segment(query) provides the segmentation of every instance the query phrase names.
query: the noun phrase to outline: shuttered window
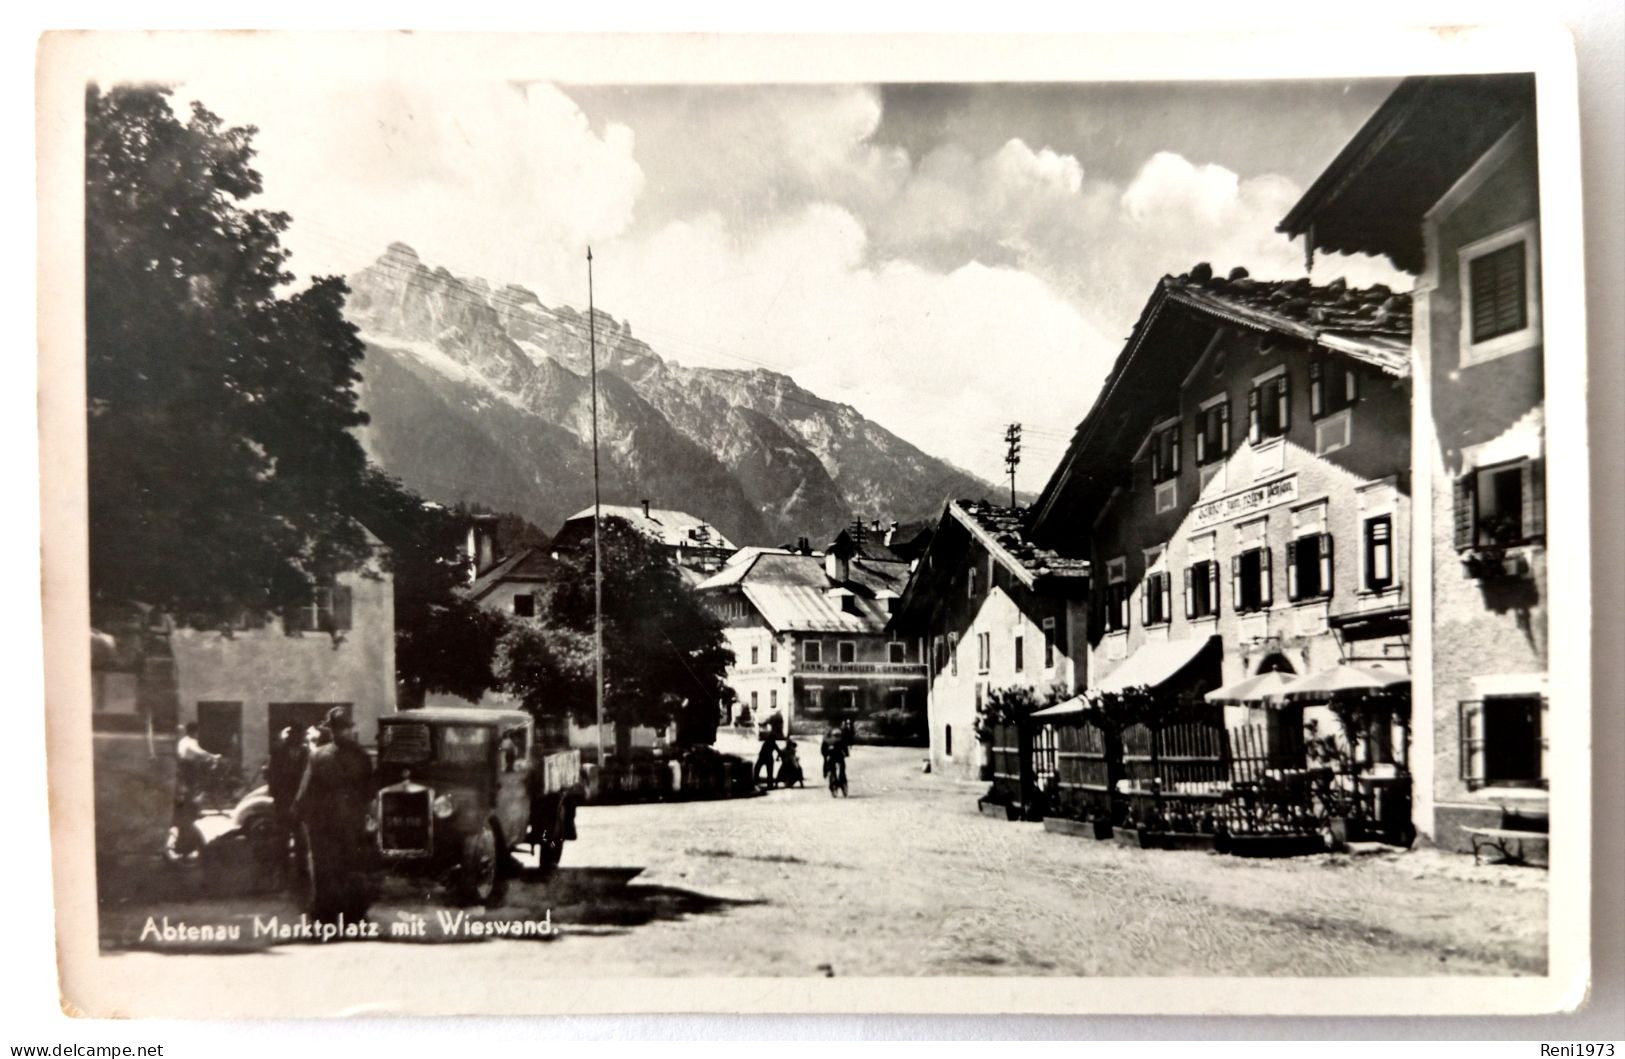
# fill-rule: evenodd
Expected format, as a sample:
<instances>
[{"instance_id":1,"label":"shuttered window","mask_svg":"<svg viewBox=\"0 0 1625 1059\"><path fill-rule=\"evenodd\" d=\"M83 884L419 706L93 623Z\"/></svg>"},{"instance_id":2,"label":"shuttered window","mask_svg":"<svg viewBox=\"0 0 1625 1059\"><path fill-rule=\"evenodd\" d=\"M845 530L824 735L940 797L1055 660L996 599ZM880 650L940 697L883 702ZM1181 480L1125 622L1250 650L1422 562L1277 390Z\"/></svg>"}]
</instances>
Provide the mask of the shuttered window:
<instances>
[{"instance_id":1,"label":"shuttered window","mask_svg":"<svg viewBox=\"0 0 1625 1059\"><path fill-rule=\"evenodd\" d=\"M1150 467L1152 483L1160 483L1176 478L1180 470L1180 440L1181 432L1178 424L1157 432L1152 438Z\"/></svg>"},{"instance_id":2,"label":"shuttered window","mask_svg":"<svg viewBox=\"0 0 1625 1059\"><path fill-rule=\"evenodd\" d=\"M1526 245L1521 240L1473 259L1468 263L1472 342L1477 343L1522 330L1528 325L1526 278Z\"/></svg>"},{"instance_id":3,"label":"shuttered window","mask_svg":"<svg viewBox=\"0 0 1625 1059\"><path fill-rule=\"evenodd\" d=\"M1233 605L1237 612L1244 613L1268 608L1273 602L1272 577L1272 558L1269 548L1252 548L1232 556Z\"/></svg>"},{"instance_id":4,"label":"shuttered window","mask_svg":"<svg viewBox=\"0 0 1625 1059\"><path fill-rule=\"evenodd\" d=\"M1454 485L1454 542L1457 550L1514 546L1542 539L1544 535L1544 487L1543 460L1522 460L1471 471L1457 478Z\"/></svg>"},{"instance_id":5,"label":"shuttered window","mask_svg":"<svg viewBox=\"0 0 1625 1059\"><path fill-rule=\"evenodd\" d=\"M1470 789L1486 786L1546 786L1547 741L1545 734L1546 699L1538 695L1488 696L1480 700L1462 701L1458 707L1460 775Z\"/></svg>"},{"instance_id":6,"label":"shuttered window","mask_svg":"<svg viewBox=\"0 0 1625 1059\"><path fill-rule=\"evenodd\" d=\"M1392 518L1389 514L1366 519L1364 527L1365 567L1365 588L1372 591L1380 591L1394 584L1392 528Z\"/></svg>"},{"instance_id":7,"label":"shuttered window","mask_svg":"<svg viewBox=\"0 0 1625 1059\"><path fill-rule=\"evenodd\" d=\"M1195 417L1195 452L1197 464L1204 465L1219 462L1228 454L1230 446L1229 402L1225 401L1200 410Z\"/></svg>"},{"instance_id":8,"label":"shuttered window","mask_svg":"<svg viewBox=\"0 0 1625 1059\"><path fill-rule=\"evenodd\" d=\"M1317 418L1335 413L1356 403L1359 396L1359 375L1353 366L1333 360L1315 360L1310 363L1310 404L1312 417Z\"/></svg>"},{"instance_id":9,"label":"shuttered window","mask_svg":"<svg viewBox=\"0 0 1625 1059\"><path fill-rule=\"evenodd\" d=\"M1151 626L1165 623L1171 620L1171 576L1164 571L1147 575L1142 586L1141 605L1142 625Z\"/></svg>"},{"instance_id":10,"label":"shuttered window","mask_svg":"<svg viewBox=\"0 0 1625 1059\"><path fill-rule=\"evenodd\" d=\"M1331 596L1332 590L1332 538L1330 534L1322 533L1300 537L1287 542L1288 600L1294 602Z\"/></svg>"},{"instance_id":11,"label":"shuttered window","mask_svg":"<svg viewBox=\"0 0 1625 1059\"><path fill-rule=\"evenodd\" d=\"M1219 612L1219 570L1217 561L1208 560L1189 565L1184 572L1185 617L1190 620L1212 617Z\"/></svg>"},{"instance_id":12,"label":"shuttered window","mask_svg":"<svg viewBox=\"0 0 1625 1059\"><path fill-rule=\"evenodd\" d=\"M1288 373L1283 373L1264 381L1249 391L1249 442L1255 444L1284 434L1290 429L1290 385Z\"/></svg>"}]
</instances>

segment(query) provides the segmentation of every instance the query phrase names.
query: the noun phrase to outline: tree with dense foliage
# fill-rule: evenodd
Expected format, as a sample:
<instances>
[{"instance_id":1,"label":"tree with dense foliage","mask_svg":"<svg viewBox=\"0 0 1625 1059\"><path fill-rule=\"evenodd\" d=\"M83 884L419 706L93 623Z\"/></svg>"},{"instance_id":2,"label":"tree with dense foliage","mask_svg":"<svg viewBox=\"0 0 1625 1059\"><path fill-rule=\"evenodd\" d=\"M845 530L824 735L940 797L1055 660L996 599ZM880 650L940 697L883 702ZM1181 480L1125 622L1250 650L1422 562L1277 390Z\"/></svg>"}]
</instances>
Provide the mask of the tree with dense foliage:
<instances>
[{"instance_id":1,"label":"tree with dense foliage","mask_svg":"<svg viewBox=\"0 0 1625 1059\"><path fill-rule=\"evenodd\" d=\"M88 88L86 98L86 312L90 562L93 609L141 600L197 625L226 624L245 612L265 613L304 599L312 585L365 562L373 545L354 516L368 464L353 429L367 422L354 391L364 347L342 313L347 288L339 278L318 278L298 293L281 293L292 280L279 239L288 216L242 205L262 188L252 164L254 128L230 128L196 102L183 122L172 109L164 87Z\"/></svg>"},{"instance_id":2,"label":"tree with dense foliage","mask_svg":"<svg viewBox=\"0 0 1625 1059\"><path fill-rule=\"evenodd\" d=\"M396 665L403 705L420 705L428 692L445 692L476 702L499 683L492 668L497 647L508 628L504 614L483 608L464 593L472 572L466 548L469 515L424 501L378 469L369 469L358 497L357 516L385 545L383 562L392 575L396 634Z\"/></svg>"},{"instance_id":3,"label":"tree with dense foliage","mask_svg":"<svg viewBox=\"0 0 1625 1059\"><path fill-rule=\"evenodd\" d=\"M633 726L675 726L677 742L703 746L714 741L720 706L734 696L725 679L734 654L726 645L721 622L687 586L662 547L621 519L607 518L603 525L603 637L606 722L623 729ZM506 689L541 719L571 719L580 724L595 723L593 646L594 594L591 547L560 553L549 590L539 601L536 621L516 624L503 642L498 669Z\"/></svg>"}]
</instances>

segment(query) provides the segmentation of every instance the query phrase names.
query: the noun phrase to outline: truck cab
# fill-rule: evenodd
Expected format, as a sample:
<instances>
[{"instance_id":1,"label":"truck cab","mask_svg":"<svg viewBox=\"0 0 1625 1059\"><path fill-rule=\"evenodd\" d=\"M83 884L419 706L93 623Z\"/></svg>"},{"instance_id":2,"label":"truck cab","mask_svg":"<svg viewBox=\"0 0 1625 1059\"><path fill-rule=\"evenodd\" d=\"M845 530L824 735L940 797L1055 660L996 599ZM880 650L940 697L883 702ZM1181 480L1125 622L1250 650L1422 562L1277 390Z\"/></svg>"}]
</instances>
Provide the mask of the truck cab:
<instances>
[{"instance_id":1,"label":"truck cab","mask_svg":"<svg viewBox=\"0 0 1625 1059\"><path fill-rule=\"evenodd\" d=\"M510 851L529 844L544 870L557 866L566 840L574 838L574 814L581 797L580 751L541 747L533 717L523 711L475 708L425 708L382 717L379 723L376 811L378 852L393 869L437 875L460 902L489 905L500 903L506 877L515 864Z\"/></svg>"}]
</instances>

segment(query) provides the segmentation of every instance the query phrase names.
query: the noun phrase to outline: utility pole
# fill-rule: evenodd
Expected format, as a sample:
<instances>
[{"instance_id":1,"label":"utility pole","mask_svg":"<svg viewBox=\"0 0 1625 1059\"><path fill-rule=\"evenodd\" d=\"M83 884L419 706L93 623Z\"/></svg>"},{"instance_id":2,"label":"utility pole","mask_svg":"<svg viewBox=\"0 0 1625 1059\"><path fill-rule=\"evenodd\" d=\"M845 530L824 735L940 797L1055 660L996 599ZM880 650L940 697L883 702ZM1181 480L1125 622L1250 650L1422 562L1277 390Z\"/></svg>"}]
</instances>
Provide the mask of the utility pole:
<instances>
[{"instance_id":1,"label":"utility pole","mask_svg":"<svg viewBox=\"0 0 1625 1059\"><path fill-rule=\"evenodd\" d=\"M1010 506L1013 510L1017 506L1016 487L1016 469L1020 462L1020 454L1022 426L1019 422L1008 425L1005 435L1007 450L1005 461L1010 480Z\"/></svg>"},{"instance_id":2,"label":"utility pole","mask_svg":"<svg viewBox=\"0 0 1625 1059\"><path fill-rule=\"evenodd\" d=\"M586 253L589 293L589 339L591 374L591 427L593 458L594 519L593 524L594 559L594 640L597 764L601 778L605 767L603 642L602 627L602 591L601 508L598 427L598 401L592 256L590 245Z\"/></svg>"}]
</instances>

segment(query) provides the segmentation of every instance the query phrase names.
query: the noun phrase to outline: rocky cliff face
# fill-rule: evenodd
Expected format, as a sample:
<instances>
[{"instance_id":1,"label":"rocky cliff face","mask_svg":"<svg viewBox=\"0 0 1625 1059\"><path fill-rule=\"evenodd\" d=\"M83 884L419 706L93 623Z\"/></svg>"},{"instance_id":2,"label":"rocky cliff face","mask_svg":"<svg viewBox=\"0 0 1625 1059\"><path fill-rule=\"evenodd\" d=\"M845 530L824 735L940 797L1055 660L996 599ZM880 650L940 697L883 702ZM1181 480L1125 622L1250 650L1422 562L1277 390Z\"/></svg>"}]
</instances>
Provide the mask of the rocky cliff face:
<instances>
[{"instance_id":1,"label":"rocky cliff face","mask_svg":"<svg viewBox=\"0 0 1625 1059\"><path fill-rule=\"evenodd\" d=\"M349 315L368 344L361 401L373 419L362 438L379 464L425 495L445 502L476 501L521 514L550 531L591 502L590 354L587 316L569 307L548 307L522 286L497 287L425 264L411 248L396 242L378 261L350 277ZM849 407L817 397L784 374L669 365L623 321L598 311L600 465L605 503L635 503L643 498L708 519L738 544L768 544L830 535L853 518L934 519L949 496L983 497L997 491L979 479L925 454Z\"/></svg>"}]
</instances>

